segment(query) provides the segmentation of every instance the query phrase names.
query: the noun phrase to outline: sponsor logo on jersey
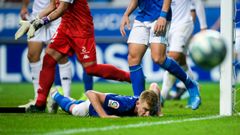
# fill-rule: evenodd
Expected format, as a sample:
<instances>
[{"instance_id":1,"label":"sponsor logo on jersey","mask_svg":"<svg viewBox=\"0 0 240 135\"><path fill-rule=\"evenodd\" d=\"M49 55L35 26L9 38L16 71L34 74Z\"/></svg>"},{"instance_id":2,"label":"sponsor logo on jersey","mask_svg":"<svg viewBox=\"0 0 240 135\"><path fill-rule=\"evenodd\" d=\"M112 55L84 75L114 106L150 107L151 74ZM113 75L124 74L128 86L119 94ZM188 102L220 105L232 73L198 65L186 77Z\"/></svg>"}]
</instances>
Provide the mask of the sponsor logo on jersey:
<instances>
[{"instance_id":1,"label":"sponsor logo on jersey","mask_svg":"<svg viewBox=\"0 0 240 135\"><path fill-rule=\"evenodd\" d=\"M119 107L119 102L118 102L114 100L109 100L108 105L108 107L115 108L113 109L118 109Z\"/></svg>"},{"instance_id":2,"label":"sponsor logo on jersey","mask_svg":"<svg viewBox=\"0 0 240 135\"><path fill-rule=\"evenodd\" d=\"M87 51L86 47L83 46L81 50L81 54L88 54L90 52L88 51Z\"/></svg>"},{"instance_id":3,"label":"sponsor logo on jersey","mask_svg":"<svg viewBox=\"0 0 240 135\"><path fill-rule=\"evenodd\" d=\"M86 53L83 57L83 59L88 59L89 57Z\"/></svg>"}]
</instances>

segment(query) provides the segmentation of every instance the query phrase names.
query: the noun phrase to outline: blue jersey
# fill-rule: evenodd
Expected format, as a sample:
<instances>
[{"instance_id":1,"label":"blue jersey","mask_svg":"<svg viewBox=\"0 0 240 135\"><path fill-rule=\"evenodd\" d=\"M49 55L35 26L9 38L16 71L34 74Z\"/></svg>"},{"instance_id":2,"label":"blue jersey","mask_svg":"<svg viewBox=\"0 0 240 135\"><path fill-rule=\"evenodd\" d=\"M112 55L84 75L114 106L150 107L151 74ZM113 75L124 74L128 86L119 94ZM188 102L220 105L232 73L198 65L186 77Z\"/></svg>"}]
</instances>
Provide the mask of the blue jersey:
<instances>
[{"instance_id":1,"label":"blue jersey","mask_svg":"<svg viewBox=\"0 0 240 135\"><path fill-rule=\"evenodd\" d=\"M137 16L136 15L136 20L143 22L146 21L150 21L150 22L154 21L158 19L161 13L162 8L163 4L163 1L165 0L138 0L138 4L139 10ZM167 21L171 21L171 18L172 14L171 9L170 9L167 15Z\"/></svg>"},{"instance_id":2,"label":"blue jersey","mask_svg":"<svg viewBox=\"0 0 240 135\"><path fill-rule=\"evenodd\" d=\"M137 115L134 111L138 97L132 96L124 96L113 94L107 94L105 100L103 104L103 108L108 115L126 116L135 116ZM89 115L92 116L98 116L98 114L95 110L91 104L90 103L89 110Z\"/></svg>"},{"instance_id":3,"label":"blue jersey","mask_svg":"<svg viewBox=\"0 0 240 135\"><path fill-rule=\"evenodd\" d=\"M236 27L239 28L240 28L240 0L237 0L236 3L236 8L235 19Z\"/></svg>"}]
</instances>

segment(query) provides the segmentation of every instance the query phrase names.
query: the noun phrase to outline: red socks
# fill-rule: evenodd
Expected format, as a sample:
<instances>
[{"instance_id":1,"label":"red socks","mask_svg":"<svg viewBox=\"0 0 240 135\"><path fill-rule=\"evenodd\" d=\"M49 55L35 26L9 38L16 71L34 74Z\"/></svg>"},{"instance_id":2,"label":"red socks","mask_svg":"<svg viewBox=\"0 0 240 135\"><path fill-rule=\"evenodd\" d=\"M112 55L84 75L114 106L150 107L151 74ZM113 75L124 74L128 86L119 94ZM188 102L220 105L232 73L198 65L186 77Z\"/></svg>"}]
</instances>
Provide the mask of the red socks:
<instances>
[{"instance_id":1,"label":"red socks","mask_svg":"<svg viewBox=\"0 0 240 135\"><path fill-rule=\"evenodd\" d=\"M116 80L118 81L122 81L131 82L130 77L130 76L129 72L124 71L115 67L115 66L108 64L96 64L89 66L85 68L85 69L87 73L87 74L95 76L102 77L106 79Z\"/></svg>"},{"instance_id":2,"label":"red socks","mask_svg":"<svg viewBox=\"0 0 240 135\"><path fill-rule=\"evenodd\" d=\"M49 92L54 80L55 71L55 67L57 63L57 61L52 57L48 54L46 54L43 59L43 64L42 69L40 73L39 82L38 94L36 104L36 106L46 106L46 102Z\"/></svg>"}]
</instances>

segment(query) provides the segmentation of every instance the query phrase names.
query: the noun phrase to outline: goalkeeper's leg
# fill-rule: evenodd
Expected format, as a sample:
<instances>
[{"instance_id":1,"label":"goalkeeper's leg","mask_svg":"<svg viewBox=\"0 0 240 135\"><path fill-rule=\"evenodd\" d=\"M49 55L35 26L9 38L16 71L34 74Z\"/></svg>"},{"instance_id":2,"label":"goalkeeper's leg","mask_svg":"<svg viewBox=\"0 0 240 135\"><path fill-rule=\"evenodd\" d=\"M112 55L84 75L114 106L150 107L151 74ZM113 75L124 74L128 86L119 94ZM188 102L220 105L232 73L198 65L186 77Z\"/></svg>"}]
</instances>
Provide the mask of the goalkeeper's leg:
<instances>
[{"instance_id":1,"label":"goalkeeper's leg","mask_svg":"<svg viewBox=\"0 0 240 135\"><path fill-rule=\"evenodd\" d=\"M39 85L39 76L42 66L42 62L40 61L40 57L42 50L43 46L42 42L33 41L29 41L28 44L28 56L27 54L28 58L30 67L32 81L34 89L34 99L32 100L30 100L30 102L24 105L20 105L19 107L27 107L35 103L35 99L37 98L37 92Z\"/></svg>"},{"instance_id":2,"label":"goalkeeper's leg","mask_svg":"<svg viewBox=\"0 0 240 135\"><path fill-rule=\"evenodd\" d=\"M55 68L57 63L63 56L62 54L53 49L47 48L46 53L43 59L43 64L42 69L40 73L39 83L38 94L37 99L35 105L31 106L28 109L27 107L27 112L41 112L45 110L46 105L47 97L49 93L49 91L53 83L54 79L55 72Z\"/></svg>"},{"instance_id":3,"label":"goalkeeper's leg","mask_svg":"<svg viewBox=\"0 0 240 135\"><path fill-rule=\"evenodd\" d=\"M38 81L39 83L39 75L42 67L42 63L40 59L41 54L43 46L43 43L41 42L33 41L29 41L28 44L28 56L27 56L28 58L31 70L33 84L34 88L34 92L35 98L37 97L37 90L39 86Z\"/></svg>"},{"instance_id":4,"label":"goalkeeper's leg","mask_svg":"<svg viewBox=\"0 0 240 135\"><path fill-rule=\"evenodd\" d=\"M64 96L66 97L70 97L70 93L72 78L72 65L71 63L68 59L68 57L65 57L63 58L58 62L59 68L60 77L63 90Z\"/></svg>"}]
</instances>

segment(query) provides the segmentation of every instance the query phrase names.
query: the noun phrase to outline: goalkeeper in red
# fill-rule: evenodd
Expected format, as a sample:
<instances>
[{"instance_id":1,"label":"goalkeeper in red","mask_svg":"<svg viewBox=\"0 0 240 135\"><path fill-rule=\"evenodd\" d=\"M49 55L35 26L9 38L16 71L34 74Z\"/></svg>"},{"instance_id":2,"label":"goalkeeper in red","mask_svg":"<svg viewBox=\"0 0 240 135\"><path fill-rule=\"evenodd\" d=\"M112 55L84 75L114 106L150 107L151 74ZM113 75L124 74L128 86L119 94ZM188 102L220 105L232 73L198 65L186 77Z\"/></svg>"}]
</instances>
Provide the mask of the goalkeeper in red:
<instances>
[{"instance_id":1,"label":"goalkeeper in red","mask_svg":"<svg viewBox=\"0 0 240 135\"><path fill-rule=\"evenodd\" d=\"M60 0L59 6L56 7L56 0L51 0L50 5L38 15L39 17L32 22L27 34L29 39L34 36L34 32L42 26L47 24L52 21L53 21L62 16L62 20L59 27L57 31L53 37L50 44L46 50L46 54L43 59L43 66L40 74L38 94L37 100L35 104L27 108L27 112L44 112L46 105L46 100L54 79L55 66L58 60L67 55L73 55L73 53L76 53L78 59L84 68L86 72L90 75L102 77L108 79L130 82L130 77L129 73L121 70L111 65L105 64L97 64L96 59L96 45L94 36L94 32L93 19L91 15L87 0Z\"/></svg>"}]
</instances>

